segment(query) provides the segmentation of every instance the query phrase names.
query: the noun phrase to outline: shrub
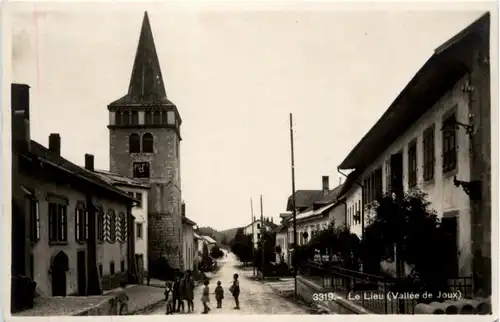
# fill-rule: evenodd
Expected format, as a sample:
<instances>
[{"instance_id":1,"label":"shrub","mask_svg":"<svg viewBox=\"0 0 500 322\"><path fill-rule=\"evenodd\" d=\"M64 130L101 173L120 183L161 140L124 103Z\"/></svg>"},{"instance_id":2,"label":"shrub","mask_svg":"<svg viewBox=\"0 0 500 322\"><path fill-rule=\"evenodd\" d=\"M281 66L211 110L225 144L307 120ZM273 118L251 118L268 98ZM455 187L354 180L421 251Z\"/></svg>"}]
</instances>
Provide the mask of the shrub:
<instances>
[{"instance_id":1,"label":"shrub","mask_svg":"<svg viewBox=\"0 0 500 322\"><path fill-rule=\"evenodd\" d=\"M216 259L220 258L224 256L224 252L220 249L218 245L214 245L210 252L210 256Z\"/></svg>"},{"instance_id":2,"label":"shrub","mask_svg":"<svg viewBox=\"0 0 500 322\"><path fill-rule=\"evenodd\" d=\"M32 308L34 304L34 300L36 292L36 287L37 283L25 276L18 275L11 278L12 283L11 286L11 312L13 313L21 311L27 309Z\"/></svg>"}]
</instances>

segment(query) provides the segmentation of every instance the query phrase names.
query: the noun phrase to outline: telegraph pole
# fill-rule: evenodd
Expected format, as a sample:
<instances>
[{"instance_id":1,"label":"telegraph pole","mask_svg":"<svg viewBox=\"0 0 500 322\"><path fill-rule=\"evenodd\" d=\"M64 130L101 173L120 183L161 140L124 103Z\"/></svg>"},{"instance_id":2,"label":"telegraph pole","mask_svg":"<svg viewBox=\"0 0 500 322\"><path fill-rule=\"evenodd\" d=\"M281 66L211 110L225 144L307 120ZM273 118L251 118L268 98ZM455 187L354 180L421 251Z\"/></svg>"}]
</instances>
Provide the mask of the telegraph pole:
<instances>
[{"instance_id":1,"label":"telegraph pole","mask_svg":"<svg viewBox=\"0 0 500 322\"><path fill-rule=\"evenodd\" d=\"M293 249L292 260L294 259L294 255L296 251L297 240L296 219L295 191L295 176L294 153L294 149L293 126L293 120L292 113L290 113L290 129L291 151L291 161L292 183L292 201L293 223ZM293 264L294 268L294 287L295 297L297 297L297 268L296 257Z\"/></svg>"},{"instance_id":2,"label":"telegraph pole","mask_svg":"<svg viewBox=\"0 0 500 322\"><path fill-rule=\"evenodd\" d=\"M260 231L261 247L261 259L262 257L261 266L262 278L264 278L264 270L265 258L264 245L265 241L264 236L264 223L263 210L263 206L262 195L260 195L260 200L261 220L261 227Z\"/></svg>"},{"instance_id":3,"label":"telegraph pole","mask_svg":"<svg viewBox=\"0 0 500 322\"><path fill-rule=\"evenodd\" d=\"M253 274L254 278L256 274L255 267L255 263L254 265L255 259L254 260L255 254L255 250L254 231L254 222L253 203L251 198L250 197L251 215L252 234L251 243L253 244L251 245L252 249L252 258Z\"/></svg>"}]
</instances>

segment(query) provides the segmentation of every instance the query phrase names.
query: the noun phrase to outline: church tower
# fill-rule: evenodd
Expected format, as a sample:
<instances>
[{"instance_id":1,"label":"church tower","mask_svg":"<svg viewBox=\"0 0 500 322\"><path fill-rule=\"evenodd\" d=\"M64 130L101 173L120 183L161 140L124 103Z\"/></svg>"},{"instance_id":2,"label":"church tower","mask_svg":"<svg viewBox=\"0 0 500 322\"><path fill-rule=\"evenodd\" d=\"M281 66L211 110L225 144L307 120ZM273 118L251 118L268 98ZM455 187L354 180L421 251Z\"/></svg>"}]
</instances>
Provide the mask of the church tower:
<instances>
[{"instance_id":1,"label":"church tower","mask_svg":"<svg viewBox=\"0 0 500 322\"><path fill-rule=\"evenodd\" d=\"M167 97L147 12L145 13L127 94L108 105L109 115L110 151L110 170L115 173L141 180L151 186L148 198L148 254L151 265L160 257L166 257L171 267L183 269L182 257L182 232L180 162L180 128L182 121L176 106Z\"/></svg>"}]
</instances>

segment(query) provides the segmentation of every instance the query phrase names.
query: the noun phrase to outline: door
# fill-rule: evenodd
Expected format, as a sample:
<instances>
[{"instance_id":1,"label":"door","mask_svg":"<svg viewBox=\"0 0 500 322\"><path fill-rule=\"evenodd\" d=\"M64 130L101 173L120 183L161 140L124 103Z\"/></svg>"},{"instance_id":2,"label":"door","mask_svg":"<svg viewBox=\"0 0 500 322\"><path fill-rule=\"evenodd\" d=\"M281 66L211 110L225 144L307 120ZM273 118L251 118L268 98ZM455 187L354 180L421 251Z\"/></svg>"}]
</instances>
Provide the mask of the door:
<instances>
[{"instance_id":1,"label":"door","mask_svg":"<svg viewBox=\"0 0 500 322\"><path fill-rule=\"evenodd\" d=\"M69 268L69 260L66 254L62 250L53 258L51 266L51 276L52 296L66 296L66 273Z\"/></svg>"},{"instance_id":2,"label":"door","mask_svg":"<svg viewBox=\"0 0 500 322\"><path fill-rule=\"evenodd\" d=\"M401 152L391 155L390 165L391 177L391 186L392 192L396 193L396 195L401 196L403 195L403 156Z\"/></svg>"},{"instance_id":3,"label":"door","mask_svg":"<svg viewBox=\"0 0 500 322\"><path fill-rule=\"evenodd\" d=\"M78 296L82 296L86 295L86 264L86 260L85 251L78 251L77 254L77 272L78 292Z\"/></svg>"},{"instance_id":4,"label":"door","mask_svg":"<svg viewBox=\"0 0 500 322\"><path fill-rule=\"evenodd\" d=\"M458 248L457 244L458 236L458 221L456 216L451 217L446 217L442 218L441 226L445 237L444 246L447 265L446 264L449 278L458 277Z\"/></svg>"},{"instance_id":5,"label":"door","mask_svg":"<svg viewBox=\"0 0 500 322\"><path fill-rule=\"evenodd\" d=\"M135 255L137 271L138 275L138 282L139 284L143 284L144 282L144 266L143 255L141 254L137 254Z\"/></svg>"}]
</instances>

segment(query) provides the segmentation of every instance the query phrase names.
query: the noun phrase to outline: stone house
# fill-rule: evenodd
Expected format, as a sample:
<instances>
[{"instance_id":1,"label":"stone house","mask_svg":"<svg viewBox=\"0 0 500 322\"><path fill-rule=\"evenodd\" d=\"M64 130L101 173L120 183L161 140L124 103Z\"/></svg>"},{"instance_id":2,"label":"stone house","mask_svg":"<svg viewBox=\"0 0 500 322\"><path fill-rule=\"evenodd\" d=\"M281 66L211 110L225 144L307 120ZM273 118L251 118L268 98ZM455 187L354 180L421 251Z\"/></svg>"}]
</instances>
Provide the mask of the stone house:
<instances>
[{"instance_id":1,"label":"stone house","mask_svg":"<svg viewBox=\"0 0 500 322\"><path fill-rule=\"evenodd\" d=\"M133 237L135 244L135 259L138 271L138 281L142 284L144 276L147 276L148 266L148 215L148 203L147 203L150 186L143 182L103 170L96 170L95 173L108 182L118 188L124 191L138 201L132 206L132 214L135 219L134 232Z\"/></svg>"},{"instance_id":2,"label":"stone house","mask_svg":"<svg viewBox=\"0 0 500 322\"><path fill-rule=\"evenodd\" d=\"M188 218L186 215L186 206L184 202L182 205L183 233L183 255L184 269L193 271L195 268L195 264L198 250L195 241L195 231L196 223Z\"/></svg>"},{"instance_id":3,"label":"stone house","mask_svg":"<svg viewBox=\"0 0 500 322\"><path fill-rule=\"evenodd\" d=\"M115 287L122 280L126 279L130 282L135 282L136 269L133 261L134 247L129 238L134 219L131 213L132 203L136 200L94 174L93 169L94 160L92 155L85 154L85 168L78 166L61 156L61 139L59 134L50 134L48 148L30 138L30 111L29 85L12 84L12 242L12 276L23 275L30 277L36 282L38 293L46 296L87 295L101 294L103 289Z\"/></svg>"},{"instance_id":4,"label":"stone house","mask_svg":"<svg viewBox=\"0 0 500 322\"><path fill-rule=\"evenodd\" d=\"M491 282L483 282L491 277L491 245L491 107L489 52L489 14L486 14L439 47L412 79L373 127L356 146L339 166L339 172L351 170L341 194L346 199L347 223L360 238L370 216L366 208L384 193L401 193L417 188L428 194L427 199L442 221L442 225L448 231L449 241L447 245L450 276L470 276L473 272L485 278L480 283L477 277L474 284L488 288Z\"/></svg>"}]
</instances>

